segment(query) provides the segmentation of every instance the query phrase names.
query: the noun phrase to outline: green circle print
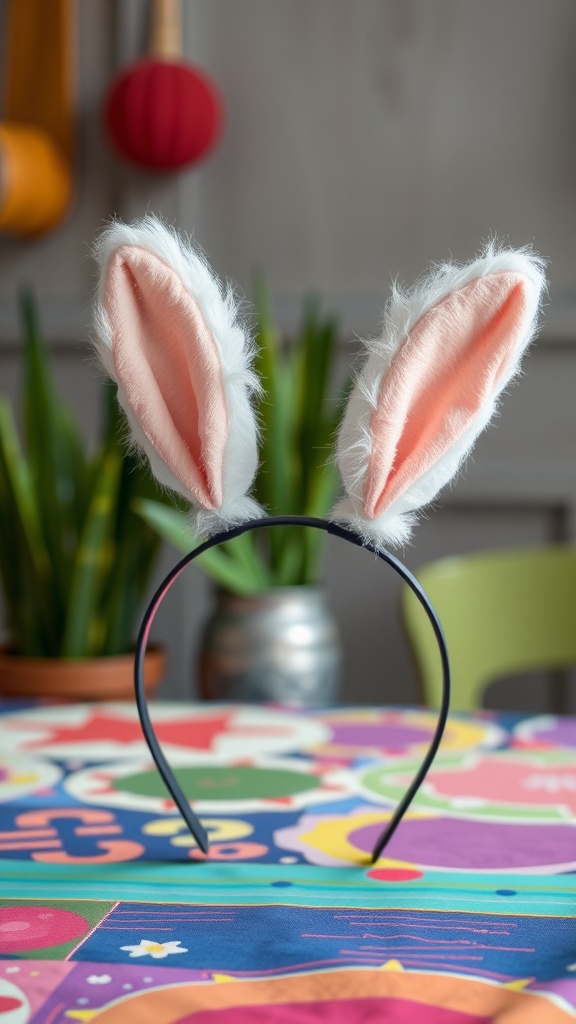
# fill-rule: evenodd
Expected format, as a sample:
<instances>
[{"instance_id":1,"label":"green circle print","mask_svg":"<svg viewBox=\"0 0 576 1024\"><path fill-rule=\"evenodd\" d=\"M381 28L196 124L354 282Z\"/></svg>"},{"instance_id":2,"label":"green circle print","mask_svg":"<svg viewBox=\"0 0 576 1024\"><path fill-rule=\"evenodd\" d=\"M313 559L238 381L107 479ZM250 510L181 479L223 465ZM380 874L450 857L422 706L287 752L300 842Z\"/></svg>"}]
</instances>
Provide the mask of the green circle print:
<instances>
[{"instance_id":1,"label":"green circle print","mask_svg":"<svg viewBox=\"0 0 576 1024\"><path fill-rule=\"evenodd\" d=\"M318 787L319 781L317 776L281 769L262 768L250 766L203 766L176 767L174 774L187 798L193 801L225 801L259 799L277 799L308 791ZM111 784L117 790L150 797L166 797L166 788L158 772L150 770L115 779Z\"/></svg>"}]
</instances>

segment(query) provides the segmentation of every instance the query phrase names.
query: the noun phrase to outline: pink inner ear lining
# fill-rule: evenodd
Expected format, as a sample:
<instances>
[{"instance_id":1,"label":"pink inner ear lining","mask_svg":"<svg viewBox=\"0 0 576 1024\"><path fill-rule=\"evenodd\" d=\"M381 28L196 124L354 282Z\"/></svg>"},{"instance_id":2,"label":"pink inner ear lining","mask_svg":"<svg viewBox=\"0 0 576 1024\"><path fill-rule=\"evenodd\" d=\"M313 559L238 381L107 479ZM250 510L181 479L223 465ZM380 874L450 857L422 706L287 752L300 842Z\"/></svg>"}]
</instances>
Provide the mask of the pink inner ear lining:
<instances>
[{"instance_id":1,"label":"pink inner ear lining","mask_svg":"<svg viewBox=\"0 0 576 1024\"><path fill-rule=\"evenodd\" d=\"M196 503L209 511L222 505L224 451L228 433L228 413L219 351L198 304L186 289L175 271L152 253L140 246L123 246L116 251L109 263L103 302L111 327L116 375L131 410L163 462L194 496Z\"/></svg>"},{"instance_id":2,"label":"pink inner ear lining","mask_svg":"<svg viewBox=\"0 0 576 1024\"><path fill-rule=\"evenodd\" d=\"M473 280L426 311L407 336L383 380L371 422L372 449L365 481L364 510L367 518L377 518L457 443L495 393L502 378L507 374L526 331L528 307L527 280L517 272L500 272ZM447 337L453 340L447 347Z\"/></svg>"}]
</instances>

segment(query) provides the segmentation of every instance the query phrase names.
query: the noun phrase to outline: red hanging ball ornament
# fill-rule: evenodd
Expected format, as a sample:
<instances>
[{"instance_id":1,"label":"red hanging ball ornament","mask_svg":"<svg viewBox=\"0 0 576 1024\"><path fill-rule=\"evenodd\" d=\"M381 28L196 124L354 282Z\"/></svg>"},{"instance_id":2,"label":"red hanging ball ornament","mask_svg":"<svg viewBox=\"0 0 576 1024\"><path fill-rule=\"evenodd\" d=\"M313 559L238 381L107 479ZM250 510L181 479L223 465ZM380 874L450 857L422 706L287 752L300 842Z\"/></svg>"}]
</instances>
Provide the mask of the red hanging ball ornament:
<instances>
[{"instance_id":1,"label":"red hanging ball ornament","mask_svg":"<svg viewBox=\"0 0 576 1024\"><path fill-rule=\"evenodd\" d=\"M126 69L111 87L105 103L105 120L110 138L121 155L137 165L160 171L176 170L197 161L207 154L219 136L223 119L223 107L218 90L206 75L182 59L181 36L181 23L178 0L154 0L151 45L151 56Z\"/></svg>"},{"instance_id":2,"label":"red hanging ball ornament","mask_svg":"<svg viewBox=\"0 0 576 1024\"><path fill-rule=\"evenodd\" d=\"M117 150L130 161L145 167L158 170L170 170L179 168L198 160L208 152L218 138L222 121L222 105L218 94L212 83L196 69L185 63L168 63L152 59L145 59L127 70L112 87L106 101L105 116L109 134Z\"/></svg>"}]
</instances>

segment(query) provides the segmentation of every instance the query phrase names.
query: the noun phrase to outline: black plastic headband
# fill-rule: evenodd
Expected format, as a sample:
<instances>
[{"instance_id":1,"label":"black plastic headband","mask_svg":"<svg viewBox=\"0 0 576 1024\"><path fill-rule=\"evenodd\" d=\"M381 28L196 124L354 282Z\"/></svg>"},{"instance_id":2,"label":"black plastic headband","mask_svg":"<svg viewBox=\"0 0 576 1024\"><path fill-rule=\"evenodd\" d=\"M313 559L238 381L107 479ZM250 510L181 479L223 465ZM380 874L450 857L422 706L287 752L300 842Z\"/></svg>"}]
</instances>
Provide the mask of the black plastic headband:
<instances>
[{"instance_id":1,"label":"black plastic headband","mask_svg":"<svg viewBox=\"0 0 576 1024\"><path fill-rule=\"evenodd\" d=\"M386 550L377 550L369 543L365 542L354 532L329 521L313 517L293 515L267 517L247 522L215 535L185 556L168 574L155 593L144 615L137 641L135 657L135 697L143 732L153 758L167 788L199 847L206 854L209 849L208 836L181 789L165 758L157 739L149 715L144 686L144 661L150 630L159 606L175 581L186 567L205 551L250 531L275 526L295 525L318 529L371 551L393 568L408 585L421 603L431 624L438 644L442 665L443 687L442 698L437 725L431 743L419 769L404 797L398 805L389 823L380 836L373 850L372 861L376 861L390 840L424 780L439 747L448 715L450 695L450 672L447 648L441 625L423 589L408 569Z\"/></svg>"}]
</instances>

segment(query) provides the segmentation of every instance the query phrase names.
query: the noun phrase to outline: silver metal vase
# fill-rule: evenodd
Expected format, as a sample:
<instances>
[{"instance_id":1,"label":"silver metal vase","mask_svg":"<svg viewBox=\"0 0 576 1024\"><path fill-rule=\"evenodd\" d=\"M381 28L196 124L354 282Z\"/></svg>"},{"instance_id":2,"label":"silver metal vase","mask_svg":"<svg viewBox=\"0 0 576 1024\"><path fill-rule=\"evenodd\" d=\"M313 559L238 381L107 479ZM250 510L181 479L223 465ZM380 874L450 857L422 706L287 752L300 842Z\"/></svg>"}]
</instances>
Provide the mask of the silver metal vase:
<instances>
[{"instance_id":1,"label":"silver metal vase","mask_svg":"<svg viewBox=\"0 0 576 1024\"><path fill-rule=\"evenodd\" d=\"M255 596L243 597L219 589L216 593L216 606L203 631L199 667L200 694L206 699L258 702L278 702L299 703L307 706L334 704L338 697L341 674L341 653L337 627L326 603L323 589L318 586L307 585L275 588Z\"/></svg>"}]
</instances>

